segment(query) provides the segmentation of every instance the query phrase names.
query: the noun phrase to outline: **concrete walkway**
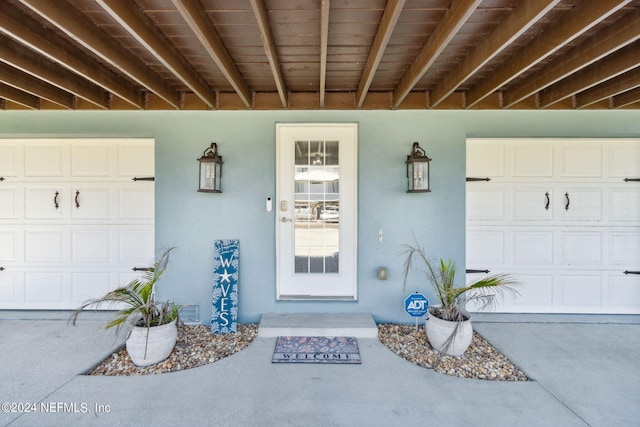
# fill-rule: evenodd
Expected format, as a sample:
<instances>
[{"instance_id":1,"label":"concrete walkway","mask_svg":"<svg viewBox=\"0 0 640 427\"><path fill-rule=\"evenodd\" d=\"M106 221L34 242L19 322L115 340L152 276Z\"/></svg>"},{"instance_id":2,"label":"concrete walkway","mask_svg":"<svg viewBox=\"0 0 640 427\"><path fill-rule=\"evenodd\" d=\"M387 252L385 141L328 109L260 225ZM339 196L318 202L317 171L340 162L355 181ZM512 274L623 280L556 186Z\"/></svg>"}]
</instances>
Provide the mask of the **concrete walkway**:
<instances>
[{"instance_id":1,"label":"concrete walkway","mask_svg":"<svg viewBox=\"0 0 640 427\"><path fill-rule=\"evenodd\" d=\"M89 377L82 374L98 363L119 344L111 332L102 330L102 322L84 321L74 328L63 321L0 320L0 375L0 402L13 402L13 406L2 405L0 426L117 426L149 425L222 426L385 426L408 425L485 426L637 426L640 422L640 318L632 317L623 324L609 320L603 323L552 323L520 323L516 319L507 323L475 322L475 329L533 378L531 382L498 382L452 378L406 362L388 350L374 337L358 337L362 365L319 365L271 364L271 358L276 338L266 329L247 349L215 363L186 371L152 376L122 377ZM276 316L271 325L275 328L288 327Z\"/></svg>"}]
</instances>

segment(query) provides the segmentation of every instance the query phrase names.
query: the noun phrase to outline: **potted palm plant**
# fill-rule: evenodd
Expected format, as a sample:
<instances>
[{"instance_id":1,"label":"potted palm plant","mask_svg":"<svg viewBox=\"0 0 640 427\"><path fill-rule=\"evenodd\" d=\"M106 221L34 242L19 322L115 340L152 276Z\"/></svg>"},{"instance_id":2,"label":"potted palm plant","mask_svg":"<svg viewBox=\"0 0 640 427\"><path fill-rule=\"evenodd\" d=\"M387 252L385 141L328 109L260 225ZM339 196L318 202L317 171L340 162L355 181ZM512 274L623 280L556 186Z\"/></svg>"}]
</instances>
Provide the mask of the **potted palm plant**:
<instances>
[{"instance_id":1,"label":"potted palm plant","mask_svg":"<svg viewBox=\"0 0 640 427\"><path fill-rule=\"evenodd\" d=\"M118 330L122 325L130 328L126 341L127 351L134 363L139 366L146 366L158 363L168 357L175 345L177 338L177 323L181 306L169 301L162 303L156 302L155 293L155 287L157 282L166 270L172 248L165 251L145 272L141 278L135 279L127 285L111 291L102 297L86 301L74 311L71 317L74 324L82 311L90 307L97 308L105 305L119 309L115 317L104 326L108 329L114 327Z\"/></svg>"},{"instance_id":2,"label":"potted palm plant","mask_svg":"<svg viewBox=\"0 0 640 427\"><path fill-rule=\"evenodd\" d=\"M432 286L440 304L436 306L430 306L428 310L429 315L425 324L425 330L431 346L437 351L453 356L461 356L471 343L473 332L470 315L465 309L465 304L473 301L479 310L490 308L495 304L496 295L502 296L506 291L518 295L515 287L518 283L510 275L502 274L487 276L459 288L454 283L456 270L455 263L451 260L438 260L428 257L421 246L417 242L414 246L407 245L403 251L405 258L403 277L403 283L405 292L407 279L416 258L423 263L425 268L424 272Z\"/></svg>"}]
</instances>

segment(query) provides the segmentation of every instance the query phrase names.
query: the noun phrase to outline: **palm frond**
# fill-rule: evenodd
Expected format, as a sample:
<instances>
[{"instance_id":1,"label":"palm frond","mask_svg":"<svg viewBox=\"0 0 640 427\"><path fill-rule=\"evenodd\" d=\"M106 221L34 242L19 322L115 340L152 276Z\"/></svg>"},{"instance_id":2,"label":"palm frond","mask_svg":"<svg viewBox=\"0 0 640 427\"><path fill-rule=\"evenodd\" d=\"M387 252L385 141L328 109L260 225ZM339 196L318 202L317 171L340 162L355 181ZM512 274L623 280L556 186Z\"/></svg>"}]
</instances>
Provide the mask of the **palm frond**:
<instances>
[{"instance_id":1,"label":"palm frond","mask_svg":"<svg viewBox=\"0 0 640 427\"><path fill-rule=\"evenodd\" d=\"M169 255L173 247L163 253L141 277L133 280L126 285L110 291L102 297L86 301L72 313L70 320L75 324L80 313L88 308L113 307L124 307L117 312L114 319L106 324L104 328L120 327L126 323L137 324L141 319L145 326L161 325L170 322L178 316L180 306L167 302L162 307L158 307L155 302L155 286L157 282L165 272L169 259Z\"/></svg>"}]
</instances>

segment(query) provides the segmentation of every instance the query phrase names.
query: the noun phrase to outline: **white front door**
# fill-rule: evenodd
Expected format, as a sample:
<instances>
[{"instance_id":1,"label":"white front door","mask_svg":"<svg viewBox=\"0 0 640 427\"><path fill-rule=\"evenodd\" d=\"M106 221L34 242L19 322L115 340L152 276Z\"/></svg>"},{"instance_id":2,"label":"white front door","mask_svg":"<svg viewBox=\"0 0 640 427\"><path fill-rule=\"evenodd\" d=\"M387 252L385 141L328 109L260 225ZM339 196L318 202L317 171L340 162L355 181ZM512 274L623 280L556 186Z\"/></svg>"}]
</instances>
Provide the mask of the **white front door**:
<instances>
[{"instance_id":1,"label":"white front door","mask_svg":"<svg viewBox=\"0 0 640 427\"><path fill-rule=\"evenodd\" d=\"M356 276L357 266L357 124L276 124L277 163L276 231L277 247L277 299L330 299L355 300L357 296Z\"/></svg>"}]
</instances>

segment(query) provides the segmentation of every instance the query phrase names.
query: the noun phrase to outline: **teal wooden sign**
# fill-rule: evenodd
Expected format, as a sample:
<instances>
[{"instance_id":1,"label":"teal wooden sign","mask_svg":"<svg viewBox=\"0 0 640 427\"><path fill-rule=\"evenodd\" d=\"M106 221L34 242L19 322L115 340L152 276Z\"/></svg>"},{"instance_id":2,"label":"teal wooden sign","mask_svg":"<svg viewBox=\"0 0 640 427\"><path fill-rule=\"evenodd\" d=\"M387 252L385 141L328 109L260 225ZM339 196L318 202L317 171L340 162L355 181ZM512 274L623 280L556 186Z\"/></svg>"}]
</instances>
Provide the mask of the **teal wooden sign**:
<instances>
[{"instance_id":1,"label":"teal wooden sign","mask_svg":"<svg viewBox=\"0 0 640 427\"><path fill-rule=\"evenodd\" d=\"M239 258L239 240L216 240L214 243L214 280L213 287L211 331L218 334L233 333L237 331L238 300Z\"/></svg>"}]
</instances>

